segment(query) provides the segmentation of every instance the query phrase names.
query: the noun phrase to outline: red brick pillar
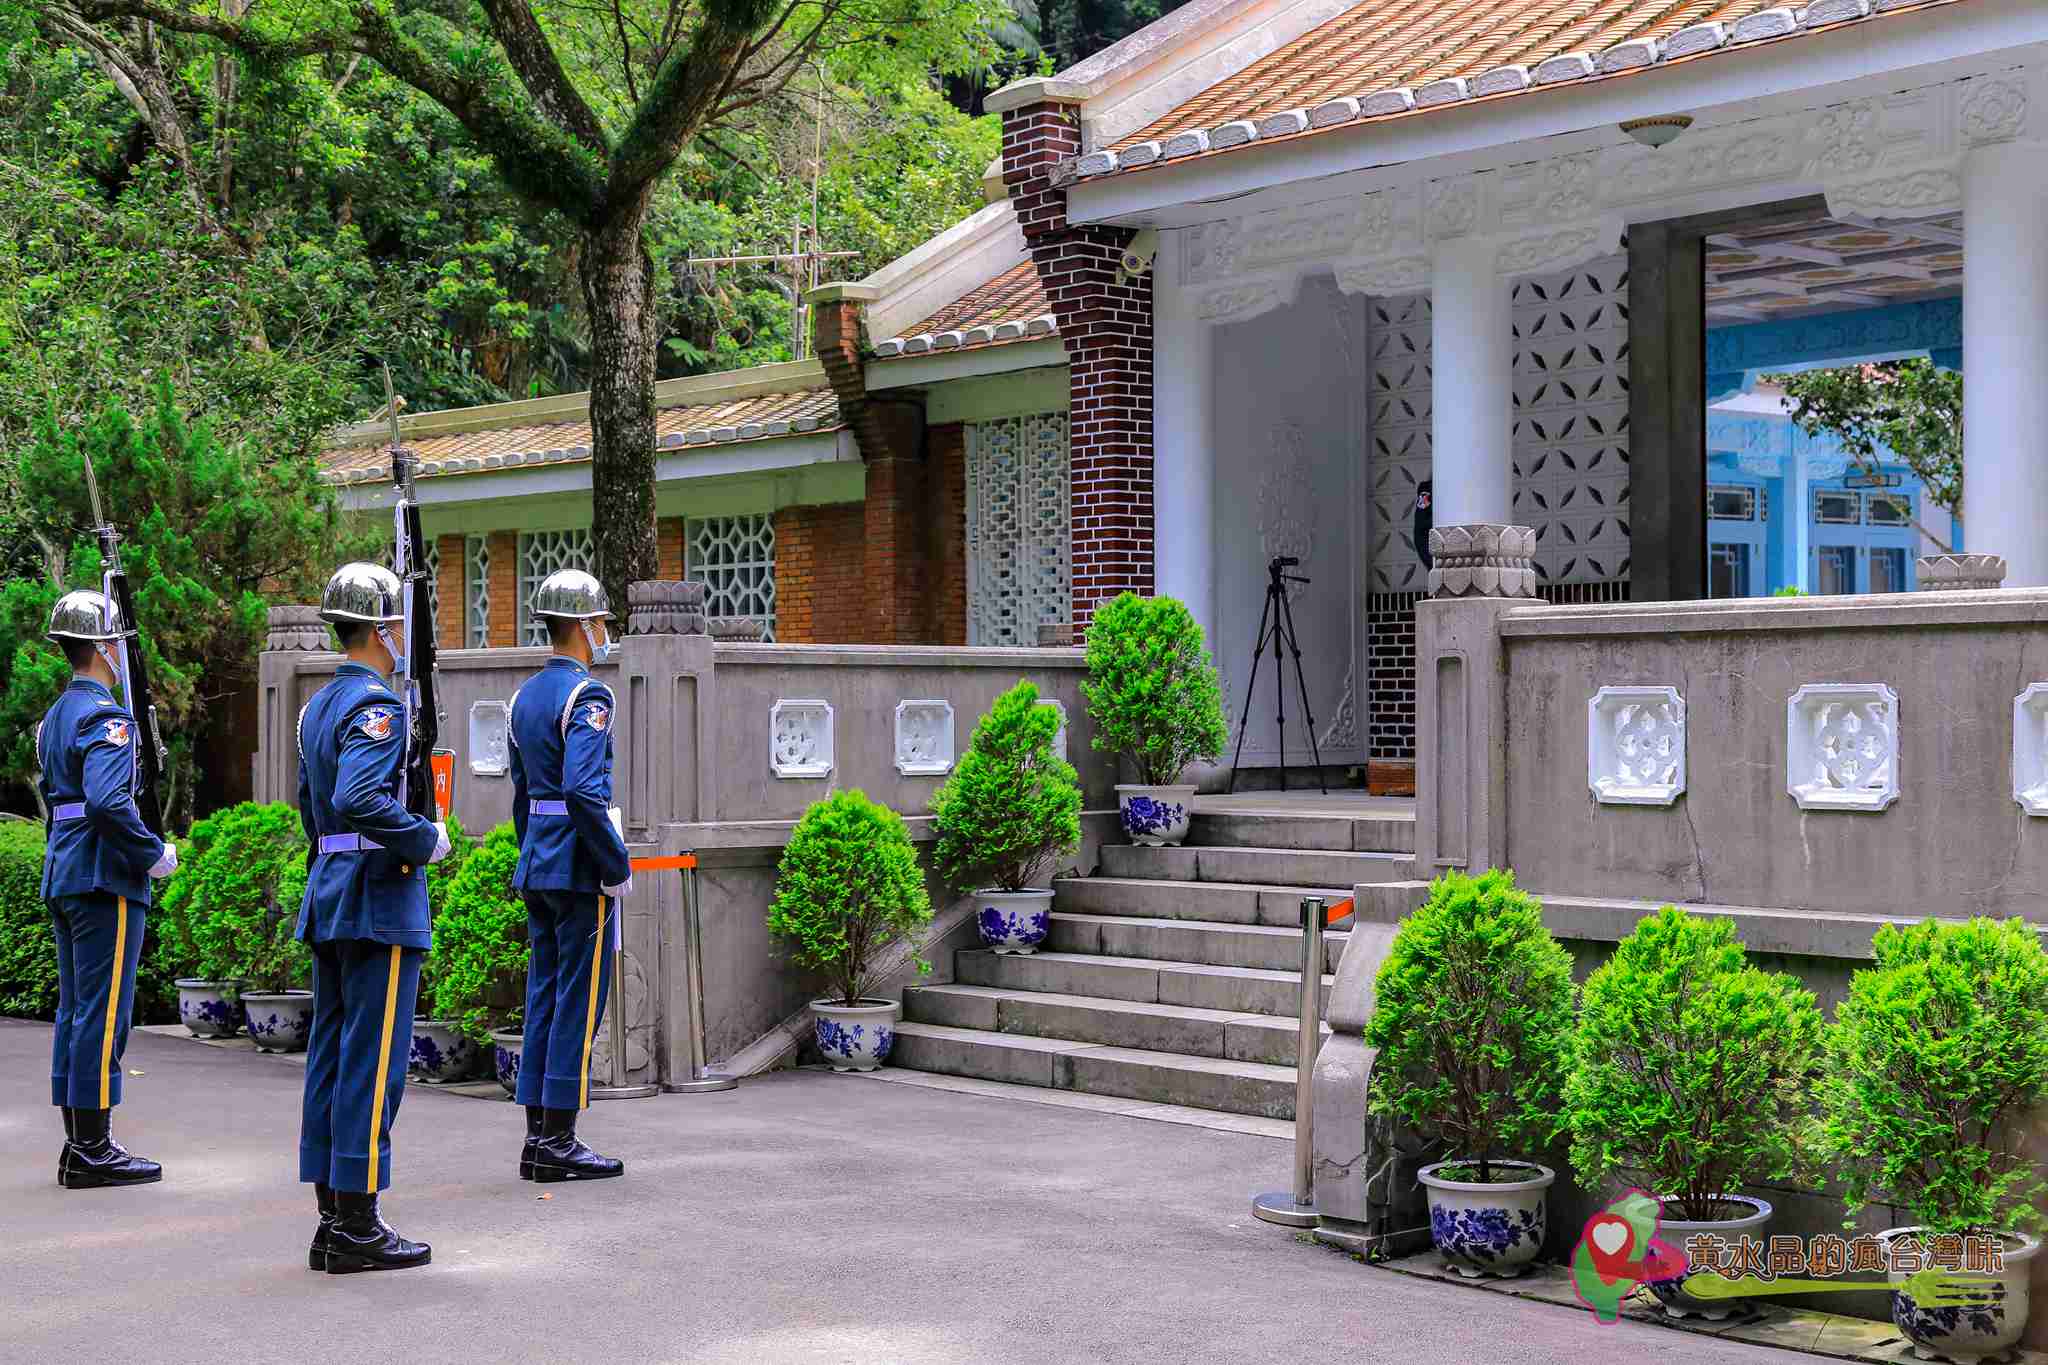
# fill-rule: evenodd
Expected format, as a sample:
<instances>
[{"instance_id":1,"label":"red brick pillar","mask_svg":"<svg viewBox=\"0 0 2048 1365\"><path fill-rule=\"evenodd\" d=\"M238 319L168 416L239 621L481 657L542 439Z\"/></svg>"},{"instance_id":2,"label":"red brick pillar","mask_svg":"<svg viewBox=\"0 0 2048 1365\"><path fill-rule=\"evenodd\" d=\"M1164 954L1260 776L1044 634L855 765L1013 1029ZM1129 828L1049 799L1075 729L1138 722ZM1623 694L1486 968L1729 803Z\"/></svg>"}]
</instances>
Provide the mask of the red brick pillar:
<instances>
[{"instance_id":1,"label":"red brick pillar","mask_svg":"<svg viewBox=\"0 0 2048 1365\"><path fill-rule=\"evenodd\" d=\"M488 641L489 647L508 647L518 644L519 603L518 598L518 537L515 531L491 532L487 539L488 566L487 587L489 602Z\"/></svg>"},{"instance_id":2,"label":"red brick pillar","mask_svg":"<svg viewBox=\"0 0 2048 1365\"><path fill-rule=\"evenodd\" d=\"M435 537L438 559L436 581L439 609L436 623L436 644L439 649L459 649L465 644L466 598L465 536L457 534Z\"/></svg>"},{"instance_id":3,"label":"red brick pillar","mask_svg":"<svg viewBox=\"0 0 2048 1365\"><path fill-rule=\"evenodd\" d=\"M679 581L685 576L685 519L681 517L664 517L657 520L657 544L658 574L664 580Z\"/></svg>"},{"instance_id":4,"label":"red brick pillar","mask_svg":"<svg viewBox=\"0 0 2048 1365\"><path fill-rule=\"evenodd\" d=\"M1076 109L1072 106L1048 100L1003 111L1003 176L1069 357L1073 621L1084 628L1097 604L1127 590L1149 595L1153 591L1152 302L1149 274L1124 284L1118 281L1119 254L1134 234L1128 229L1070 226L1065 185L1082 147Z\"/></svg>"}]
</instances>

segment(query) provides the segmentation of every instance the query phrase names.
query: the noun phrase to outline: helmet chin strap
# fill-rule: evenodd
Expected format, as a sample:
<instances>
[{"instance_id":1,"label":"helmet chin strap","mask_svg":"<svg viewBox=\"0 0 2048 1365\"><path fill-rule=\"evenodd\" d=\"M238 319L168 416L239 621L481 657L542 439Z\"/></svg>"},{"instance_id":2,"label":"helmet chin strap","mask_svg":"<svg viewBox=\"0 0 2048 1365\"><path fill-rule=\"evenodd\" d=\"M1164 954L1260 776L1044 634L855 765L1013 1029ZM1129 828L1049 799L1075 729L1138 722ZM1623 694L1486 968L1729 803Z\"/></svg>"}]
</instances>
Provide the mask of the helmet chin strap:
<instances>
[{"instance_id":1,"label":"helmet chin strap","mask_svg":"<svg viewBox=\"0 0 2048 1365\"><path fill-rule=\"evenodd\" d=\"M124 682L118 654L106 641L94 641L94 648L118 684Z\"/></svg>"},{"instance_id":2,"label":"helmet chin strap","mask_svg":"<svg viewBox=\"0 0 2048 1365\"><path fill-rule=\"evenodd\" d=\"M609 629L607 629L607 638L604 644L600 645L592 628L591 620L586 618L579 621L579 625L590 650L592 663L605 663L611 658L617 647L615 642L609 638Z\"/></svg>"},{"instance_id":3,"label":"helmet chin strap","mask_svg":"<svg viewBox=\"0 0 2048 1365\"><path fill-rule=\"evenodd\" d=\"M375 636L385 648L390 659L392 674L403 668L405 660L404 654L396 644L388 625L380 624L376 627Z\"/></svg>"}]
</instances>

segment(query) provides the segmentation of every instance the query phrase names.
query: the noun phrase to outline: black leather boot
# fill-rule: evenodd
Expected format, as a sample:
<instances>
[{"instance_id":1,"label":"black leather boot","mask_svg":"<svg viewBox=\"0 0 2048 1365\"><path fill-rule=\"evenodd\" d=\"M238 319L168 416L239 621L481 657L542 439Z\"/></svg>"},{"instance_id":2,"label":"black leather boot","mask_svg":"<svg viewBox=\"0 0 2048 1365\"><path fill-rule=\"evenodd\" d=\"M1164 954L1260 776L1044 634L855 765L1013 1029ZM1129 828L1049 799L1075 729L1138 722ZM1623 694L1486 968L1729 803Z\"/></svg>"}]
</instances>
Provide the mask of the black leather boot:
<instances>
[{"instance_id":1,"label":"black leather boot","mask_svg":"<svg viewBox=\"0 0 2048 1365\"><path fill-rule=\"evenodd\" d=\"M329 1231L325 1268L329 1274L345 1274L366 1271L410 1268L430 1263L431 1246L403 1238L380 1218L377 1194L335 1190L338 1217Z\"/></svg>"},{"instance_id":2,"label":"black leather boot","mask_svg":"<svg viewBox=\"0 0 2048 1365\"><path fill-rule=\"evenodd\" d=\"M322 1272L328 1268L328 1254L332 1229L338 1218L337 1193L332 1187L322 1183L315 1183L315 1191L319 1214L319 1222L309 1249L309 1269Z\"/></svg>"},{"instance_id":3,"label":"black leather boot","mask_svg":"<svg viewBox=\"0 0 2048 1365\"><path fill-rule=\"evenodd\" d=\"M536 1105L529 1105L525 1107L526 1121L526 1134L522 1149L519 1166L520 1179L534 1180L534 1164L536 1151L543 1129L544 1107Z\"/></svg>"},{"instance_id":4,"label":"black leather boot","mask_svg":"<svg viewBox=\"0 0 2048 1365\"><path fill-rule=\"evenodd\" d=\"M130 1155L110 1136L110 1111L106 1109L77 1109L73 1111L73 1137L60 1163L59 1182L64 1188L76 1189L158 1182L162 1174L160 1164Z\"/></svg>"},{"instance_id":5,"label":"black leather boot","mask_svg":"<svg viewBox=\"0 0 2048 1365\"><path fill-rule=\"evenodd\" d=\"M536 1147L532 1178L539 1183L552 1183L610 1178L623 1175L623 1163L616 1159L601 1156L577 1140L575 1132L578 1110L549 1108L544 1111L542 1135Z\"/></svg>"},{"instance_id":6,"label":"black leather boot","mask_svg":"<svg viewBox=\"0 0 2048 1365\"><path fill-rule=\"evenodd\" d=\"M65 1138L58 1162L58 1182L61 1187L64 1180L64 1171L76 1137L76 1113L70 1106L63 1106L61 1110Z\"/></svg>"}]
</instances>

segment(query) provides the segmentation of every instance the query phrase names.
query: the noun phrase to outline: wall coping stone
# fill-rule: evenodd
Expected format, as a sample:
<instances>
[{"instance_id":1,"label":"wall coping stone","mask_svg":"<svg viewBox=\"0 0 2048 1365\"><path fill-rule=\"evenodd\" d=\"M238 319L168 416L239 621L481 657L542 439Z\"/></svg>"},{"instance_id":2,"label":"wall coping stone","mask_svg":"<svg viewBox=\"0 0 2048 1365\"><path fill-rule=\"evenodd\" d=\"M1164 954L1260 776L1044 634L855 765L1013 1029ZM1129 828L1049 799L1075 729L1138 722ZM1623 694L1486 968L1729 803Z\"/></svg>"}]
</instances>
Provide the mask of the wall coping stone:
<instances>
[{"instance_id":1,"label":"wall coping stone","mask_svg":"<svg viewBox=\"0 0 2048 1365\"><path fill-rule=\"evenodd\" d=\"M1015 647L990 647L749 643L717 643L713 649L716 663L785 666L851 665L913 667L1013 667L1079 670L1086 668L1085 658L1076 650Z\"/></svg>"},{"instance_id":2,"label":"wall coping stone","mask_svg":"<svg viewBox=\"0 0 2048 1365\"><path fill-rule=\"evenodd\" d=\"M2006 559L1996 554L1946 553L1919 557L1916 562L1919 590L1924 591L1957 590L1988 590L2001 588L2008 569Z\"/></svg>"},{"instance_id":3,"label":"wall coping stone","mask_svg":"<svg viewBox=\"0 0 2048 1365\"><path fill-rule=\"evenodd\" d=\"M1680 602L1591 604L1570 606L1517 606L1505 612L1498 625L1501 635L1508 638L1648 634L1696 634L1916 627L1929 629L2001 625L2038 625L2048 622L2048 587L1814 597L1737 599Z\"/></svg>"}]
</instances>

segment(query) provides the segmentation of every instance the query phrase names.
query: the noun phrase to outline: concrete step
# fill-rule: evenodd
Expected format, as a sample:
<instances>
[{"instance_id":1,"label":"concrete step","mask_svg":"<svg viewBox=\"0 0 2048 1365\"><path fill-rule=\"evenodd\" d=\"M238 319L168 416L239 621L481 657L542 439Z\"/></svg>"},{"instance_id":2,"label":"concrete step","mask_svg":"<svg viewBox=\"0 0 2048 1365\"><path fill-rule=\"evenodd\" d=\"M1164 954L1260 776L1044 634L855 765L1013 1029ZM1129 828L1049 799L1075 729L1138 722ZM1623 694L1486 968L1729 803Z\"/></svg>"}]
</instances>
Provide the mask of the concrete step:
<instances>
[{"instance_id":1,"label":"concrete step","mask_svg":"<svg viewBox=\"0 0 2048 1365\"><path fill-rule=\"evenodd\" d=\"M1295 1068L1250 1062L906 1021L898 1026L891 1062L917 1070L1283 1119L1294 1117Z\"/></svg>"},{"instance_id":2,"label":"concrete step","mask_svg":"<svg viewBox=\"0 0 2048 1365\"><path fill-rule=\"evenodd\" d=\"M1301 899L1305 895L1322 895L1330 905L1352 896L1352 888L1279 888L1211 882L1176 882L1114 877L1056 878L1056 908L1062 912L1299 928Z\"/></svg>"},{"instance_id":3,"label":"concrete step","mask_svg":"<svg viewBox=\"0 0 2048 1365\"><path fill-rule=\"evenodd\" d=\"M1301 930L1259 925L1221 924L1202 921L1053 912L1044 948L1063 953L1160 960L1230 967L1283 970L1301 963ZM1324 970L1334 971L1349 933L1325 933Z\"/></svg>"},{"instance_id":4,"label":"concrete step","mask_svg":"<svg viewBox=\"0 0 2048 1365\"><path fill-rule=\"evenodd\" d=\"M1343 852L1245 847L1153 847L1129 845L1104 845L1101 850L1100 873L1107 877L1279 887L1317 888L1405 880L1413 877L1413 858L1407 853Z\"/></svg>"},{"instance_id":5,"label":"concrete step","mask_svg":"<svg viewBox=\"0 0 2048 1365\"><path fill-rule=\"evenodd\" d=\"M1299 972L1041 950L1031 954L998 954L984 948L955 953L955 977L958 984L1146 1003L1158 1003L1238 1013L1293 1017L1299 1008L1300 982ZM1325 998L1333 978L1326 973L1322 981Z\"/></svg>"},{"instance_id":6,"label":"concrete step","mask_svg":"<svg viewBox=\"0 0 2048 1365\"><path fill-rule=\"evenodd\" d=\"M1192 815L1187 843L1192 846L1401 853L1414 852L1414 821L1412 815L1364 817L1231 812L1213 813L1198 811Z\"/></svg>"},{"instance_id":7,"label":"concrete step","mask_svg":"<svg viewBox=\"0 0 2048 1365\"><path fill-rule=\"evenodd\" d=\"M1296 1019L1191 1007L955 984L911 987L904 994L904 1018L917 1023L1152 1050L1187 1055L1293 1066L1298 1057L1299 1027Z\"/></svg>"}]
</instances>

